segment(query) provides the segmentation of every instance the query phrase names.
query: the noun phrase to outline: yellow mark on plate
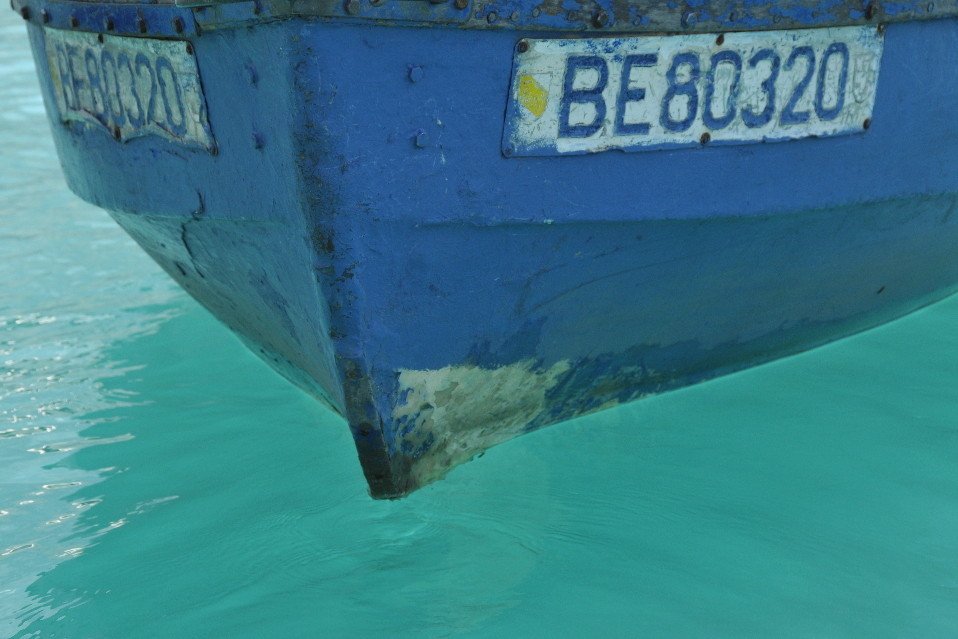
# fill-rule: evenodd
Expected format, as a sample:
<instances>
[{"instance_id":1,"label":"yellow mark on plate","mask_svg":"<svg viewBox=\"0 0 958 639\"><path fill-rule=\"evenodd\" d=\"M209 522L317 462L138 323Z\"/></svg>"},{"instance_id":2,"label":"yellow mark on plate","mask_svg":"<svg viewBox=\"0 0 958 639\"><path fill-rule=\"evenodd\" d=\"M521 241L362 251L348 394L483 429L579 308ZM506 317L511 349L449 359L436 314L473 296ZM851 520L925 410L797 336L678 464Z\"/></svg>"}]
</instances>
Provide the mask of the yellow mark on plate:
<instances>
[{"instance_id":1,"label":"yellow mark on plate","mask_svg":"<svg viewBox=\"0 0 958 639\"><path fill-rule=\"evenodd\" d=\"M542 116L546 109L548 98L548 92L532 75L524 75L519 78L518 94L519 102L538 118Z\"/></svg>"}]
</instances>

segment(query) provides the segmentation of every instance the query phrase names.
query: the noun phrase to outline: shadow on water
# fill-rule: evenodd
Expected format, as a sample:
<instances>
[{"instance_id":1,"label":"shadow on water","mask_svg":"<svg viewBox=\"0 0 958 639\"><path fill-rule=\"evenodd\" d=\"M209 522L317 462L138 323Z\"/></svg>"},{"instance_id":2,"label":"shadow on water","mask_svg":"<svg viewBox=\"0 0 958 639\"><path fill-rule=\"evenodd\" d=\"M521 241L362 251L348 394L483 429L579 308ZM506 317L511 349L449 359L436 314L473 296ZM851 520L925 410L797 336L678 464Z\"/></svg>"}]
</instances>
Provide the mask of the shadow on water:
<instances>
[{"instance_id":1,"label":"shadow on water","mask_svg":"<svg viewBox=\"0 0 958 639\"><path fill-rule=\"evenodd\" d=\"M81 513L67 540L78 551L28 586L33 604L19 611L20 637L317 636L626 636L638 631L656 636L946 636L958 631L958 479L953 469L958 450L955 360L940 352L958 353L953 327L958 301L953 299L906 320L810 354L544 430L501 446L402 502L369 500L347 430L337 418L272 374L199 309L168 320L156 333L114 345L107 357L139 365L125 375L103 380L104 393L130 401L84 416L96 422L81 435L114 443L77 449L58 465L104 476L65 498L96 504Z\"/></svg>"}]
</instances>

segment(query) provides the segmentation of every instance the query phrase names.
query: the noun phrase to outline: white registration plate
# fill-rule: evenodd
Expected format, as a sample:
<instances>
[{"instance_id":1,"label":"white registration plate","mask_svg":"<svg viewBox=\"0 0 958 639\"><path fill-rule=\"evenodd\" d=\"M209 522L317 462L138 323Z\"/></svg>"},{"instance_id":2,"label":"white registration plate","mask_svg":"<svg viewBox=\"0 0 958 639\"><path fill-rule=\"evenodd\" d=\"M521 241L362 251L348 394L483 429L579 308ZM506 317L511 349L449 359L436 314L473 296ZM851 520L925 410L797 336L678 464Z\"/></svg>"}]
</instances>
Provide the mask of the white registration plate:
<instances>
[{"instance_id":1,"label":"white registration plate","mask_svg":"<svg viewBox=\"0 0 958 639\"><path fill-rule=\"evenodd\" d=\"M192 45L185 41L123 37L45 28L44 33L53 89L61 119L65 121L80 121L103 128L119 140L146 135L156 135L177 143L213 150L213 142Z\"/></svg>"},{"instance_id":2,"label":"white registration plate","mask_svg":"<svg viewBox=\"0 0 958 639\"><path fill-rule=\"evenodd\" d=\"M517 46L503 144L504 154L518 156L588 153L611 149L640 150L721 143L735 144L848 134L867 130L872 116L883 44L882 34L876 27L845 27L825 29L638 37L522 40Z\"/></svg>"}]
</instances>

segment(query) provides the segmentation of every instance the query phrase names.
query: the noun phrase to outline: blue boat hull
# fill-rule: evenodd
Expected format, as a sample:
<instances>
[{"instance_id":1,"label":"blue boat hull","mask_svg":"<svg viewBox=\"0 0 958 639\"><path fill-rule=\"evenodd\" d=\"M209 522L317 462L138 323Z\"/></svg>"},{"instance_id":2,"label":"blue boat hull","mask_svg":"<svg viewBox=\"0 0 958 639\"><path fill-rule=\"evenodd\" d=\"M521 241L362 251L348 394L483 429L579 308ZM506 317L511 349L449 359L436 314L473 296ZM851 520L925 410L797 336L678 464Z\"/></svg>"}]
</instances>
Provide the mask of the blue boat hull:
<instances>
[{"instance_id":1,"label":"blue boat hull","mask_svg":"<svg viewBox=\"0 0 958 639\"><path fill-rule=\"evenodd\" d=\"M211 30L193 39L216 152L146 136L119 142L99 128L60 119L52 84L43 82L53 132L69 184L82 197L104 208L165 270L279 372L347 418L373 497L403 496L498 442L550 424L795 353L887 321L958 291L958 123L951 112L958 92L958 23L954 19L889 24L872 125L866 133L843 137L633 153L511 158L501 152L503 119L518 32L410 28L291 19L245 28ZM41 79L49 76L42 26L30 27Z\"/></svg>"}]
</instances>

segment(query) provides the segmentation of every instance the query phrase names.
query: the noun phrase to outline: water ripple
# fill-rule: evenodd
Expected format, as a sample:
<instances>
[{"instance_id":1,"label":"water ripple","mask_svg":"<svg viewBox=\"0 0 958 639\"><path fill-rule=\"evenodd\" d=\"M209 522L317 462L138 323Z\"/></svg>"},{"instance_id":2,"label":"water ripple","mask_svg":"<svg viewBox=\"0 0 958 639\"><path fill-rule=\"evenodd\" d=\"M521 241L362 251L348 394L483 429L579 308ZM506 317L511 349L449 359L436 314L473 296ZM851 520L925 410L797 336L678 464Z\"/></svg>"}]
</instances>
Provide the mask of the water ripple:
<instances>
[{"instance_id":1,"label":"water ripple","mask_svg":"<svg viewBox=\"0 0 958 639\"><path fill-rule=\"evenodd\" d=\"M105 419L96 414L134 402L135 398L119 389L104 392L104 383L133 373L139 368L107 355L117 340L129 340L152 332L182 311L169 303L183 297L155 265L149 262L101 211L83 203L65 190L48 131L39 89L22 24L11 11L0 12L0 125L4 150L0 160L0 211L4 223L0 238L0 282L15 283L0 299L0 572L0 637L14 634L15 611L23 608L29 585L41 573L81 553L92 537L63 541L86 525L77 523L102 501L96 497L71 498L78 491L87 490L112 473L71 467L69 457L102 446L129 442L129 432L90 437L83 432ZM46 617L53 613L43 604L26 613L25 619Z\"/></svg>"}]
</instances>

